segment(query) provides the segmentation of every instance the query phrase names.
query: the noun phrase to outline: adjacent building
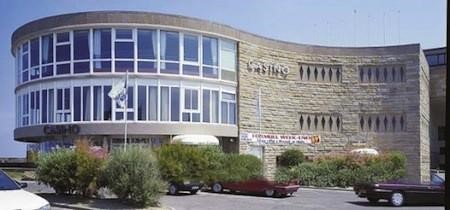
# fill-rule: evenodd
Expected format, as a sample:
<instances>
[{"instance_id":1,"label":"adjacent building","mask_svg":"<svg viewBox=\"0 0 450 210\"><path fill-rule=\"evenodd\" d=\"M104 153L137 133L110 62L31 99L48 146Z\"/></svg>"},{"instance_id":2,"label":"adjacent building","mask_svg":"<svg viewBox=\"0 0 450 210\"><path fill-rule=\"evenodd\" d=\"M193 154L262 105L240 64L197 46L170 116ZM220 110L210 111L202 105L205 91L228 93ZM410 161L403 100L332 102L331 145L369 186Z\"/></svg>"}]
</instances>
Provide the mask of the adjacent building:
<instances>
[{"instance_id":1,"label":"adjacent building","mask_svg":"<svg viewBox=\"0 0 450 210\"><path fill-rule=\"evenodd\" d=\"M40 142L44 145L70 146L76 138L89 137L98 146L103 146L109 149L122 145L124 128L124 111L107 96L113 84L129 72L130 83L127 113L129 143L156 146L170 142L173 136L184 134L212 135L218 138L224 151L254 154L263 160L266 177L273 177L277 157L287 148L299 148L309 157L332 152L343 152L362 147L374 147L381 151L399 150L406 154L408 179L415 181L429 181L430 157L430 124L433 120L430 114L430 70L424 54L419 44L378 47L331 47L300 44L270 39L221 24L189 17L143 12L102 11L67 14L44 18L23 25L13 33L11 51L16 60L16 128L13 135L17 141Z\"/></svg>"},{"instance_id":2,"label":"adjacent building","mask_svg":"<svg viewBox=\"0 0 450 210\"><path fill-rule=\"evenodd\" d=\"M446 110L446 77L447 67L446 63L447 59L446 48L442 48L428 49L424 50L429 65L430 73L430 104L431 108L430 113L431 118L430 125L430 142L431 168L445 170L445 132L446 126L445 122Z\"/></svg>"}]
</instances>

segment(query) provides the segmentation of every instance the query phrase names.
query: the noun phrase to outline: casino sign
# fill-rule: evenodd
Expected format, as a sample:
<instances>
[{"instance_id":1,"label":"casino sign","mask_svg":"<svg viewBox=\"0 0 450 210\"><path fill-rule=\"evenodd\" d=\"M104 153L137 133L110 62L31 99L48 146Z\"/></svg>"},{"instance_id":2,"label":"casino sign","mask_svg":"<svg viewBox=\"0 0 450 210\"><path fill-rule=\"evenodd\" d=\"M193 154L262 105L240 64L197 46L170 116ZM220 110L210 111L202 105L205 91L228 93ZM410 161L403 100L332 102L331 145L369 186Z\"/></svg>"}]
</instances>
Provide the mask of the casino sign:
<instances>
[{"instance_id":1,"label":"casino sign","mask_svg":"<svg viewBox=\"0 0 450 210\"><path fill-rule=\"evenodd\" d=\"M77 125L45 125L43 128L44 135L45 134L51 136L51 135L55 136L54 135L64 136L77 135L80 131L80 127Z\"/></svg>"}]
</instances>

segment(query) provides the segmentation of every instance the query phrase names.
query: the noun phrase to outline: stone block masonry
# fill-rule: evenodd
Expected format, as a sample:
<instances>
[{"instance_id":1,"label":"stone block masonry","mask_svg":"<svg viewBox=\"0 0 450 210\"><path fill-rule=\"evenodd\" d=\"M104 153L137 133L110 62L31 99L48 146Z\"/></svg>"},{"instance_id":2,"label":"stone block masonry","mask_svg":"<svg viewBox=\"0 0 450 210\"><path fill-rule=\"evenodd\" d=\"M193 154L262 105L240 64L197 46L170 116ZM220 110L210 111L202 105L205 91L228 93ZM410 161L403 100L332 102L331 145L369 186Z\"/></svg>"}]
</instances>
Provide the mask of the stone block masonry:
<instances>
[{"instance_id":1,"label":"stone block masonry","mask_svg":"<svg viewBox=\"0 0 450 210\"><path fill-rule=\"evenodd\" d=\"M407 157L407 180L412 181L429 182L429 135L427 130L429 122L429 84L428 68L420 49L415 52L398 53L386 51L384 55L363 52L359 55L306 54L258 45L248 42L240 42L238 51L239 57L238 113L239 119L239 132L252 133L260 132L257 110L258 91L261 87L261 132L272 134L308 134L321 136L320 145L263 145L264 175L273 179L276 168L276 157L289 148L300 149L310 156L332 152L346 152L356 147L374 147L383 152L397 150L405 153ZM268 74L263 71L256 71L247 64L253 60L287 66L289 70L286 75ZM251 153L251 144L240 141L240 153ZM378 66L382 70L378 72L379 80L375 80ZM383 70L386 66L387 72L385 76Z\"/></svg>"}]
</instances>

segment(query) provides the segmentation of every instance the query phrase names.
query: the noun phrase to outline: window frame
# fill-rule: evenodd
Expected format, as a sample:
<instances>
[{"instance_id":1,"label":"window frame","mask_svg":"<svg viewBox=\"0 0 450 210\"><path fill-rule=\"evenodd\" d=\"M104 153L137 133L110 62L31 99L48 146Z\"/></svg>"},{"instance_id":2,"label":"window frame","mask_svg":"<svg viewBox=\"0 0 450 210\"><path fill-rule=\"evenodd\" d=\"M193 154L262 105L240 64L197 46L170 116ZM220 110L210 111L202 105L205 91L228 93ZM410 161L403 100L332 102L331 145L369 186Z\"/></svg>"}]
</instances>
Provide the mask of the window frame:
<instances>
[{"instance_id":1,"label":"window frame","mask_svg":"<svg viewBox=\"0 0 450 210\"><path fill-rule=\"evenodd\" d=\"M121 27L114 27L116 28L112 28L112 40L113 44L111 46L111 51L112 49L111 55L113 63L112 64L112 72L119 73L126 73L126 71L131 72L136 72L136 67L137 51L136 46L137 48L137 29L135 28ZM116 45L120 43L131 43L133 48L132 50L132 54L131 58L121 58L117 57L116 53L117 47ZM128 69L124 71L117 71L116 69L118 61L119 62L131 62L132 64L132 69ZM130 30L131 32L131 38L117 38L117 30Z\"/></svg>"},{"instance_id":2,"label":"window frame","mask_svg":"<svg viewBox=\"0 0 450 210\"><path fill-rule=\"evenodd\" d=\"M203 122L202 115L202 110L201 105L202 107L202 103L201 97L203 97L203 93L199 93L203 90L199 87L198 87L185 86L181 88L183 95L181 98L180 103L180 105L182 101L181 117L181 121L184 122L188 122L199 123ZM192 95L193 91L197 91L197 109L193 109L192 106L194 101L193 100ZM185 104L186 96L186 91L190 91L190 104L191 108L186 108ZM199 114L199 121L197 122L193 121L193 114ZM183 116L183 114L189 114L189 121L184 121Z\"/></svg>"}]
</instances>

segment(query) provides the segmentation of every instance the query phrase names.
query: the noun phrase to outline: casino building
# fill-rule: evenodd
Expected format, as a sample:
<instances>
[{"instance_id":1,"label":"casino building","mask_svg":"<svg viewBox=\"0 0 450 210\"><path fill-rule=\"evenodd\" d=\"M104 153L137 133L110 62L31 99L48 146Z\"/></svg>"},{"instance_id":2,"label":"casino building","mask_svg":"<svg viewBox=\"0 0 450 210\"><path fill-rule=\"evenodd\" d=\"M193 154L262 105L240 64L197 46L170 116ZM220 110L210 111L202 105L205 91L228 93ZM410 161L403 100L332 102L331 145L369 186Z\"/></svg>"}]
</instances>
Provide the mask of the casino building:
<instances>
[{"instance_id":1,"label":"casino building","mask_svg":"<svg viewBox=\"0 0 450 210\"><path fill-rule=\"evenodd\" d=\"M381 151L399 150L406 154L408 179L416 181L429 180L430 156L430 77L428 64L419 44L378 47L331 47L300 44L266 38L221 24L189 17L143 12L99 11L59 15L32 21L18 28L12 35L11 51L16 60L16 100L16 128L13 135L17 141L70 146L76 138L89 137L95 145L110 149L122 145L124 129L124 117L127 117L129 143L155 147L168 143L177 135L208 135L216 137L224 151L254 154L263 160L266 177L273 177L277 156L288 148L299 148L308 156L334 152L346 152L354 148L373 147ZM107 96L113 84L124 77L128 69L129 79L127 115Z\"/></svg>"}]
</instances>

